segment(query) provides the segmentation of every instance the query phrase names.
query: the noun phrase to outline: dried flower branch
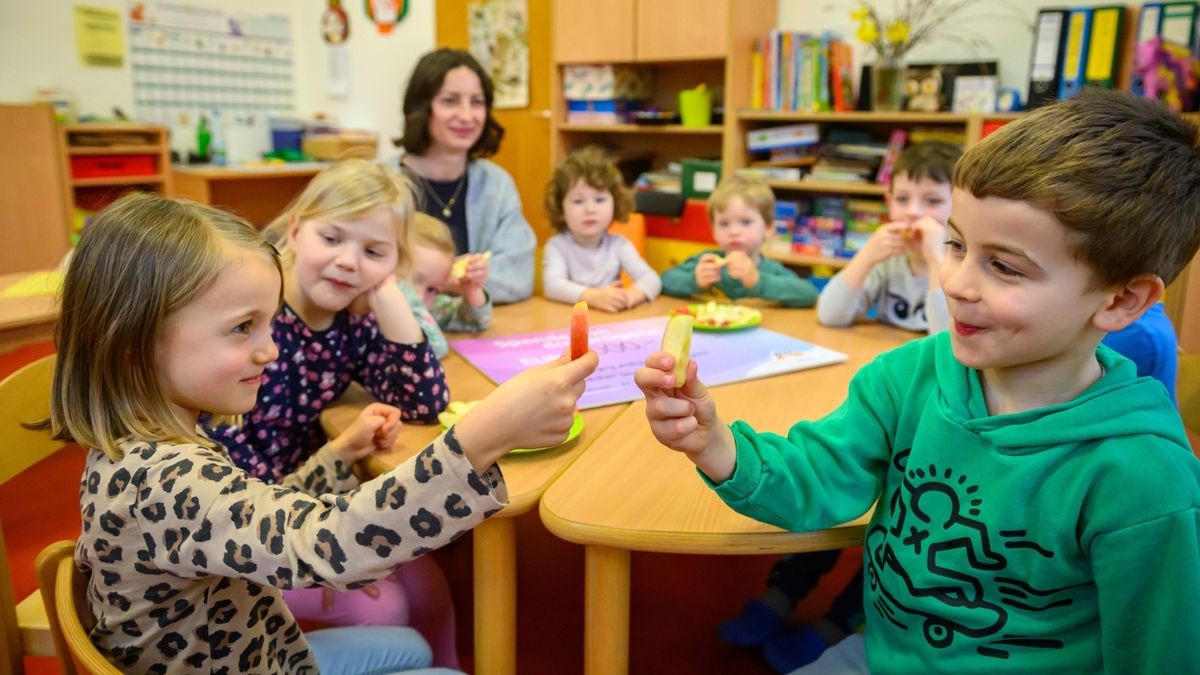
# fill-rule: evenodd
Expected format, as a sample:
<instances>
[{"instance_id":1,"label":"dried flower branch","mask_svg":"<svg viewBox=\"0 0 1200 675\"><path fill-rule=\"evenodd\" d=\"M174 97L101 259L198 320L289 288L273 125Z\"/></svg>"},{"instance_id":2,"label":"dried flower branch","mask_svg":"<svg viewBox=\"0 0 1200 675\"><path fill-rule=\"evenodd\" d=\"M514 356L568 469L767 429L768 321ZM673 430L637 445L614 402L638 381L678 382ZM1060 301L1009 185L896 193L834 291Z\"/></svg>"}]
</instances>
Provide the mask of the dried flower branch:
<instances>
[{"instance_id":1,"label":"dried flower branch","mask_svg":"<svg viewBox=\"0 0 1200 675\"><path fill-rule=\"evenodd\" d=\"M856 38L872 48L879 59L894 60L902 57L915 46L929 39L946 39L975 46L988 46L987 40L963 36L968 32L956 27L952 32L948 25L969 9L976 8L994 9L998 5L1005 5L1012 12L1006 18L1023 20L1020 10L1007 1L987 0L902 0L894 15L885 20L876 8L866 1L853 11L850 16L856 22ZM1002 16L992 13L988 17Z\"/></svg>"}]
</instances>

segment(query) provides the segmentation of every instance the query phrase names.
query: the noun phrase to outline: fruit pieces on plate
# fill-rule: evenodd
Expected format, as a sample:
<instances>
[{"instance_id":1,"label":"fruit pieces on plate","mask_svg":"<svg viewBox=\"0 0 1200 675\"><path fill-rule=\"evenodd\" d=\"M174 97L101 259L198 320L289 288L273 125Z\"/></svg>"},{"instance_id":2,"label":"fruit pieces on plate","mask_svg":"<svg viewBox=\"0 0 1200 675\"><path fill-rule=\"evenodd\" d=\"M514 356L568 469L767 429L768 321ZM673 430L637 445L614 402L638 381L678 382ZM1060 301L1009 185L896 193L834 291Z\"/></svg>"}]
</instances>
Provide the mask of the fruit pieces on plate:
<instances>
[{"instance_id":1,"label":"fruit pieces on plate","mask_svg":"<svg viewBox=\"0 0 1200 675\"><path fill-rule=\"evenodd\" d=\"M588 306L586 302L581 301L572 306L570 322L570 348L571 360L575 360L588 352Z\"/></svg>"},{"instance_id":2,"label":"fruit pieces on plate","mask_svg":"<svg viewBox=\"0 0 1200 675\"><path fill-rule=\"evenodd\" d=\"M723 327L746 324L761 318L761 312L754 308L742 305L724 304L719 304L714 301L710 301L704 304L699 304L677 309L675 314L689 314L695 317L695 324L704 327Z\"/></svg>"},{"instance_id":3,"label":"fruit pieces on plate","mask_svg":"<svg viewBox=\"0 0 1200 675\"><path fill-rule=\"evenodd\" d=\"M686 377L688 363L690 358L690 346L694 322L694 318L688 314L680 314L670 318L663 335L662 350L672 355L675 359L674 371L676 387L682 386Z\"/></svg>"},{"instance_id":4,"label":"fruit pieces on plate","mask_svg":"<svg viewBox=\"0 0 1200 675\"><path fill-rule=\"evenodd\" d=\"M465 275L472 255L468 255L462 257L454 262L451 268L451 276L456 279L462 279ZM489 250L477 255L481 256L483 260L489 260L493 253Z\"/></svg>"},{"instance_id":5,"label":"fruit pieces on plate","mask_svg":"<svg viewBox=\"0 0 1200 675\"><path fill-rule=\"evenodd\" d=\"M438 415L439 423L444 427L448 428L452 426L463 416L478 404L480 400L466 402L460 401L454 401L448 404L446 409Z\"/></svg>"}]
</instances>

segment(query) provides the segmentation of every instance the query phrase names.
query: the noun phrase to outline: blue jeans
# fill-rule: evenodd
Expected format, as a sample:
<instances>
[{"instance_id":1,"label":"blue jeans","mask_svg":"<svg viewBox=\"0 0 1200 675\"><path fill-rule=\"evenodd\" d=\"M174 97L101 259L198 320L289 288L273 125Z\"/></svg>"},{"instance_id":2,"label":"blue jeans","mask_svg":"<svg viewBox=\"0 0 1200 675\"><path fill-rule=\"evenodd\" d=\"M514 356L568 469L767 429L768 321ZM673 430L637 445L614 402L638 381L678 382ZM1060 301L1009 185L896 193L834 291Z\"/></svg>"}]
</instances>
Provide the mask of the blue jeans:
<instances>
[{"instance_id":1,"label":"blue jeans","mask_svg":"<svg viewBox=\"0 0 1200 675\"><path fill-rule=\"evenodd\" d=\"M431 648L422 636L411 627L391 626L357 626L322 629L304 633L305 637L323 675L384 675L403 672L412 675L453 674L459 671L429 668L432 661Z\"/></svg>"}]
</instances>

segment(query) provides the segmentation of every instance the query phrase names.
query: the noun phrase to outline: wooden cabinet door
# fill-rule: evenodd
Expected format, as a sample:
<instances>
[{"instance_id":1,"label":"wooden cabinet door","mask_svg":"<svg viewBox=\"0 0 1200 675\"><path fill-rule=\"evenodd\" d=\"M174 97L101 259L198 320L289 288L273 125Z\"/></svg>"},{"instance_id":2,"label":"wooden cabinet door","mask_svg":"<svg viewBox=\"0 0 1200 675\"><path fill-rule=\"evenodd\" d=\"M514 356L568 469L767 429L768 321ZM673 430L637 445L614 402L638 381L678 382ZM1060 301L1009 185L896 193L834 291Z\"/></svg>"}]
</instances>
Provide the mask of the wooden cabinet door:
<instances>
[{"instance_id":1,"label":"wooden cabinet door","mask_svg":"<svg viewBox=\"0 0 1200 675\"><path fill-rule=\"evenodd\" d=\"M728 47L729 25L729 0L637 0L635 57L639 61L651 61L726 58Z\"/></svg>"},{"instance_id":2,"label":"wooden cabinet door","mask_svg":"<svg viewBox=\"0 0 1200 675\"><path fill-rule=\"evenodd\" d=\"M69 198L58 128L50 104L0 105L0 144L6 154L0 165L0 239L0 274L30 271L53 268L67 251L70 222Z\"/></svg>"},{"instance_id":3,"label":"wooden cabinet door","mask_svg":"<svg viewBox=\"0 0 1200 675\"><path fill-rule=\"evenodd\" d=\"M635 0L555 0L553 10L553 31L555 63L595 63L630 62L634 60L634 40Z\"/></svg>"}]
</instances>

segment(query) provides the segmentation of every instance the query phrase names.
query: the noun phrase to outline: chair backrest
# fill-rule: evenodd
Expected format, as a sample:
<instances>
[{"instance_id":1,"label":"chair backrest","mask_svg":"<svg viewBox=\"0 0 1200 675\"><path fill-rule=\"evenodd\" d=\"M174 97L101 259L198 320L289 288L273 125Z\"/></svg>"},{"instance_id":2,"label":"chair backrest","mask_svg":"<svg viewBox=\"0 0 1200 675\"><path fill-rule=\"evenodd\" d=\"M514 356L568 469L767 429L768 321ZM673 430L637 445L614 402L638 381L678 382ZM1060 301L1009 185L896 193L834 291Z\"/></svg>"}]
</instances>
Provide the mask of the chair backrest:
<instances>
[{"instance_id":1,"label":"chair backrest","mask_svg":"<svg viewBox=\"0 0 1200 675\"><path fill-rule=\"evenodd\" d=\"M64 444L51 438L49 433L25 429L22 424L47 418L55 359L53 354L28 364L0 381L0 483L5 483L22 471L60 449ZM17 602L12 585L12 577L3 535L0 530L0 627L3 633L0 637L0 672L21 672L24 649L16 613Z\"/></svg>"},{"instance_id":2,"label":"chair backrest","mask_svg":"<svg viewBox=\"0 0 1200 675\"><path fill-rule=\"evenodd\" d=\"M638 253L644 257L645 253L646 235L646 228L643 214L639 213L631 213L625 222L613 222L609 229L610 233L622 235L631 241Z\"/></svg>"},{"instance_id":3,"label":"chair backrest","mask_svg":"<svg viewBox=\"0 0 1200 675\"><path fill-rule=\"evenodd\" d=\"M55 440L46 432L26 429L21 424L42 420L48 416L51 387L55 363L55 355L50 355L26 365L0 382L0 483L6 482L17 474L60 449L65 444Z\"/></svg>"},{"instance_id":4,"label":"chair backrest","mask_svg":"<svg viewBox=\"0 0 1200 675\"><path fill-rule=\"evenodd\" d=\"M37 565L39 584L62 671L66 675L84 674L103 675L120 675L120 670L107 661L91 641L88 632L94 621L86 600L86 579L75 566L73 558L75 542L61 541L50 545L38 556Z\"/></svg>"}]
</instances>

